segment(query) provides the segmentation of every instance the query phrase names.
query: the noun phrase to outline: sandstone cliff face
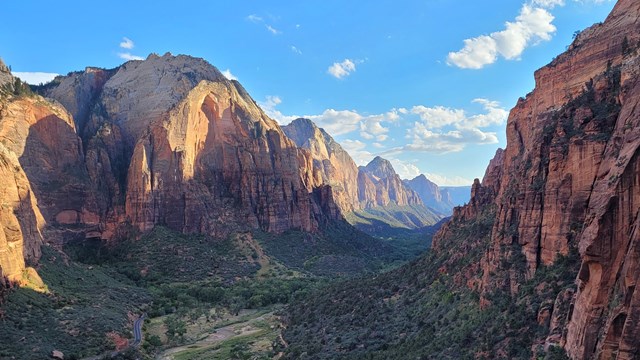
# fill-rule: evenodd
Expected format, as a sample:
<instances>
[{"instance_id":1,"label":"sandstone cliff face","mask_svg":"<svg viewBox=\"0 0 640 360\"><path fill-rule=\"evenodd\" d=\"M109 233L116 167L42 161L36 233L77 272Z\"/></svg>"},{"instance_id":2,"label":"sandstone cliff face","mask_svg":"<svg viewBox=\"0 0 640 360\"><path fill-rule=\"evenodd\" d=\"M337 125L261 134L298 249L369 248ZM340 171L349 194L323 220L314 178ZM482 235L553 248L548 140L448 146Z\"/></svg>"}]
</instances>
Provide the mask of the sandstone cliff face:
<instances>
[{"instance_id":1,"label":"sandstone cliff face","mask_svg":"<svg viewBox=\"0 0 640 360\"><path fill-rule=\"evenodd\" d=\"M49 230L60 229L70 226L76 228L80 225L86 229L96 228L101 221L94 204L92 191L87 174L81 139L77 136L72 118L62 106L47 101L37 96L23 96L9 98L0 112L0 142L19 158L20 165L26 174L43 216L51 226ZM64 235L57 231L50 231L47 236L50 242L60 241Z\"/></svg>"},{"instance_id":2,"label":"sandstone cliff face","mask_svg":"<svg viewBox=\"0 0 640 360\"><path fill-rule=\"evenodd\" d=\"M392 204L398 206L423 205L422 201L417 193L406 186L395 171L390 162L378 156L365 166L360 168L358 178L359 200L363 207L387 206Z\"/></svg>"},{"instance_id":3,"label":"sandstone cliff face","mask_svg":"<svg viewBox=\"0 0 640 360\"><path fill-rule=\"evenodd\" d=\"M5 277L14 282L18 282L27 274L32 274L36 277L34 269L27 270L25 263L35 264L41 256L41 246L43 242L42 231L45 225L45 221L39 209L35 194L15 151L24 150L28 130L28 126L16 121L15 117L27 118L31 115L23 112L33 110L28 99L21 97L16 97L12 94L15 79L11 74L8 68L0 59L0 87L8 87L0 90L0 251L0 285L4 283Z\"/></svg>"},{"instance_id":4,"label":"sandstone cliff face","mask_svg":"<svg viewBox=\"0 0 640 360\"><path fill-rule=\"evenodd\" d=\"M639 140L637 106L640 99L638 44L640 37L640 2L620 0L606 21L582 32L567 52L536 73L536 88L511 111L507 127L508 146L490 167L482 183L475 183L470 205L454 211L454 221L476 217L478 204L486 203L496 208L496 219L489 248L482 259L483 275L468 283L484 294L501 288L515 294L521 284L543 266L552 264L562 255L578 250L582 260L577 291L567 318L562 320L560 336L548 338L547 342L563 345L573 359L607 358L632 359L640 349L638 319L640 312L639 294L634 291L638 282L637 227L640 191L637 187L639 170L637 161ZM434 242L435 246L446 239L446 226ZM526 263L521 271L517 266L522 260ZM525 255L521 261L518 253Z\"/></svg>"},{"instance_id":5,"label":"sandstone cliff face","mask_svg":"<svg viewBox=\"0 0 640 360\"><path fill-rule=\"evenodd\" d=\"M46 97L55 99L63 105L72 115L76 125L79 134L82 135L86 125L90 118L91 114L95 107L95 103L102 92L105 84L115 72L115 70L106 70L98 68L87 67L84 72L75 72L65 76L60 76L53 80L53 82L44 86L43 93Z\"/></svg>"},{"instance_id":6,"label":"sandstone cliff face","mask_svg":"<svg viewBox=\"0 0 640 360\"><path fill-rule=\"evenodd\" d=\"M68 106L74 116L76 127L80 128L85 149L86 171L89 184L95 195L89 207L100 218L100 226L87 236L98 236L109 240L116 235L119 225L127 222L144 231L161 223L179 231L224 235L237 229L256 228L276 232L292 229L315 230L323 219L340 217L340 211L332 203L341 198L324 190L325 179L313 170L313 161L310 152L297 147L283 132L277 124L263 113L239 83L228 81L217 69L201 59L166 54L162 56L151 55L144 61L131 61L114 70L92 69L59 78L44 90L45 94Z\"/></svg>"},{"instance_id":7,"label":"sandstone cliff face","mask_svg":"<svg viewBox=\"0 0 640 360\"><path fill-rule=\"evenodd\" d=\"M171 227L185 232L224 233L225 229L244 225L276 232L294 228L311 231L317 228L310 196L314 186L307 173L311 168L308 154L300 150L283 133L277 124L265 116L255 104L246 101L230 81L209 82L203 81L197 86L170 112L165 120L155 123L136 145L129 170L126 203L126 214L130 220L145 231L158 223L165 223Z\"/></svg>"},{"instance_id":8,"label":"sandstone cliff face","mask_svg":"<svg viewBox=\"0 0 640 360\"><path fill-rule=\"evenodd\" d=\"M0 207L0 277L4 276L15 282L20 279L25 268L25 260L34 264L40 258L41 252L40 247L43 241L41 231L45 223L39 210L37 202L26 175L22 169L15 154L0 143L0 199L2 203Z\"/></svg>"},{"instance_id":9,"label":"sandstone cliff face","mask_svg":"<svg viewBox=\"0 0 640 360\"><path fill-rule=\"evenodd\" d=\"M324 130L319 128L311 121L307 119L297 119L282 128L285 134L296 143L298 147L309 150L313 161L314 176L321 178L321 182L331 187L335 201L344 214L361 208L358 198L358 169L355 163L348 153L328 134Z\"/></svg>"}]
</instances>

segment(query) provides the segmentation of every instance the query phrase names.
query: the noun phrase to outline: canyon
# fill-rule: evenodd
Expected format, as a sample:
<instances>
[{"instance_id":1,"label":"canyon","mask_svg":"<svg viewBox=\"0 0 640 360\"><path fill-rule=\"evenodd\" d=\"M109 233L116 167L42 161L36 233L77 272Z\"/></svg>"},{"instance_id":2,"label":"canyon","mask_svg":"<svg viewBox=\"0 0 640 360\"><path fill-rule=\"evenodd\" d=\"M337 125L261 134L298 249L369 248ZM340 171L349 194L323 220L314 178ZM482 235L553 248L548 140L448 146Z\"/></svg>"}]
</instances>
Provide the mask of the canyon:
<instances>
[{"instance_id":1,"label":"canyon","mask_svg":"<svg viewBox=\"0 0 640 360\"><path fill-rule=\"evenodd\" d=\"M283 290L291 304L284 312L278 350L284 358L343 356L389 358L410 355L451 358L550 358L555 355L577 359L636 359L640 350L640 254L640 114L640 2L619 0L606 20L579 33L565 52L535 73L535 90L520 99L508 116L506 149L498 149L482 180L476 178L462 207L454 197L456 190L439 187L423 175L403 181L388 160L378 157L360 168L338 142L308 119L300 118L283 127L268 116L237 80L230 80L205 60L184 55L156 54L109 69L91 67L59 77L45 85L28 87L0 61L0 287L11 290L16 285L48 293L37 272L59 262L67 266L77 259L63 252L69 249L98 258L102 249L117 249L114 258L78 265L75 280L81 283L95 264L125 268L114 278L143 293L137 301L149 304L147 290L165 302L152 305L157 317L175 313L178 295L224 299L238 317L238 294L206 293L203 289L220 289L270 274L299 285L328 268L346 275L370 270L358 254L366 252L384 273L327 285L299 295ZM409 231L429 229L452 213L433 237L432 249L406 265L385 257L391 250L382 224ZM241 303L257 307L281 301L265 290ZM47 294L62 310L74 307L54 294ZM141 260L122 249L130 245L148 257ZM171 271L182 283L162 283ZM337 251L329 254L315 253L317 249ZM351 225L378 238L365 236Z\"/></svg>"},{"instance_id":2,"label":"canyon","mask_svg":"<svg viewBox=\"0 0 640 360\"><path fill-rule=\"evenodd\" d=\"M6 215L1 268L5 277L19 279L26 262L37 263L44 236L46 243L61 246L70 241L98 239L109 244L148 232L158 225L186 234L202 234L222 238L236 232L258 230L279 234L292 229L315 233L325 224L342 220L345 215L370 207L415 206L409 210L424 215L422 221L413 222L401 211L398 217L415 229L431 225L443 217L428 209L411 189L406 188L392 167L383 178L362 172L348 154L325 132L307 120L298 120L283 128L266 115L238 82L228 80L214 67L203 60L187 56L152 55L143 61L132 61L112 70L91 67L59 77L49 83L36 88L37 94L13 75L3 63L0 70L3 92L0 111L0 140L11 185L5 195L7 207L20 216Z\"/></svg>"}]
</instances>

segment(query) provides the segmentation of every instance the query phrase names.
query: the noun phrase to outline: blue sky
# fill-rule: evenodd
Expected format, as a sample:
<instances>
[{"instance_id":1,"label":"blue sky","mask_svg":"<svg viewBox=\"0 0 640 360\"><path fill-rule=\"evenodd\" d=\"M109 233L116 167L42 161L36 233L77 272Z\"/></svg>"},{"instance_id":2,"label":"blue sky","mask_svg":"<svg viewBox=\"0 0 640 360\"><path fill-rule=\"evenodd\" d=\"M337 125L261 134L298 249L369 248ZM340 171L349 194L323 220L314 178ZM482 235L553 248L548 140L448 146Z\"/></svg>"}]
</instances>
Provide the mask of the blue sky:
<instances>
[{"instance_id":1,"label":"blue sky","mask_svg":"<svg viewBox=\"0 0 640 360\"><path fill-rule=\"evenodd\" d=\"M529 0L515 1L493 0L374 0L365 2L340 0L266 1L113 1L97 4L78 1L35 1L6 2L3 6L3 20L0 24L0 57L24 78L32 79L35 72L63 74L90 66L113 68L130 59L143 58L150 53L187 54L204 58L242 83L269 115L284 124L297 116L310 117L342 143L360 166L378 154L390 159L399 173L407 179L423 172L439 185L463 185L482 175L496 148L505 146L505 124L508 110L534 86L533 72L564 50L575 32L603 20L613 7L614 0Z\"/></svg>"}]
</instances>

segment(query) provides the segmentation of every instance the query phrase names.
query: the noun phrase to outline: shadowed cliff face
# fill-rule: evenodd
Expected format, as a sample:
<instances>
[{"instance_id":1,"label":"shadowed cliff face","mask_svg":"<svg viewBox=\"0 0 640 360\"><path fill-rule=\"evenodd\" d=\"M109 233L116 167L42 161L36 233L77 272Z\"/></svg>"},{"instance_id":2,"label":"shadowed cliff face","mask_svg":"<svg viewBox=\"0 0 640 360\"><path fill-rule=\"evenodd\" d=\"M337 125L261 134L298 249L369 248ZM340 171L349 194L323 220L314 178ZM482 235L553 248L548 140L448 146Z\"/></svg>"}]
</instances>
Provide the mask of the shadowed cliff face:
<instances>
[{"instance_id":1,"label":"shadowed cliff face","mask_svg":"<svg viewBox=\"0 0 640 360\"><path fill-rule=\"evenodd\" d=\"M355 163L348 153L328 134L324 130L317 127L310 119L297 119L288 125L283 127L284 132L299 147L309 151L313 160L313 174L319 181L330 186L336 203L344 214L362 208L358 198L358 169Z\"/></svg>"},{"instance_id":2,"label":"shadowed cliff face","mask_svg":"<svg viewBox=\"0 0 640 360\"><path fill-rule=\"evenodd\" d=\"M16 156L10 151L0 144L0 198L2 202L0 209L0 277L5 276L14 281L21 280L25 267L25 260L31 263L37 262L41 254L40 247L43 241L41 230L44 225L44 220L38 208L37 203L25 174L22 170Z\"/></svg>"},{"instance_id":3,"label":"shadowed cliff face","mask_svg":"<svg viewBox=\"0 0 640 360\"><path fill-rule=\"evenodd\" d=\"M454 210L454 222L477 217L479 207L497 206L497 218L492 232L491 243L481 262L481 276L472 276L468 283L484 296L500 288L515 295L521 285L543 267L552 264L561 256L578 250L582 260L575 297L558 295L555 308L571 306L567 316L558 320L545 342L564 346L571 357L576 359L607 358L632 359L640 349L637 340L640 335L637 319L640 315L640 295L635 290L638 282L637 227L640 192L637 186L640 137L637 108L640 97L639 69L640 3L629 0L620 0L606 21L582 32L567 52L536 73L536 88L511 111L507 127L508 147L493 160L482 183L474 184L470 205ZM446 225L434 241L435 250L448 238ZM490 301L483 297L484 306L490 306Z\"/></svg>"},{"instance_id":4,"label":"shadowed cliff face","mask_svg":"<svg viewBox=\"0 0 640 360\"><path fill-rule=\"evenodd\" d=\"M28 178L30 189L38 200L39 208L49 226L46 230L46 235L49 242L61 241L63 235L62 227L83 225L85 231L99 225L99 216L96 211L84 161L81 139L76 135L74 124L70 116L61 105L52 104L37 96L10 97L4 101L0 124L0 142L19 159L19 165ZM66 234L72 236L75 231ZM79 236L85 236L83 231Z\"/></svg>"},{"instance_id":5,"label":"shadowed cliff face","mask_svg":"<svg viewBox=\"0 0 640 360\"><path fill-rule=\"evenodd\" d=\"M25 270L25 261L32 263L37 262L41 254L40 247L43 241L41 230L45 224L26 175L21 168L17 158L13 152L7 149L4 145L0 144L0 199L2 203L0 207L0 279L6 277L13 281L19 281L22 277Z\"/></svg>"}]
</instances>

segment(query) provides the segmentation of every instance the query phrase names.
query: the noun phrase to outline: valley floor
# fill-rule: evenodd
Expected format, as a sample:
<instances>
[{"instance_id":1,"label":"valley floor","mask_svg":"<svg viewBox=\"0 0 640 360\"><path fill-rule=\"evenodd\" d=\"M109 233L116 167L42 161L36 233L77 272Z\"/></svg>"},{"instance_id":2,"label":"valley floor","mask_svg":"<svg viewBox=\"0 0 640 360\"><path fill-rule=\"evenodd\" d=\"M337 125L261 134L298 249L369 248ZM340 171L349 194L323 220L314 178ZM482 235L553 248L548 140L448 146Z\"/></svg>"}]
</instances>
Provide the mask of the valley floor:
<instances>
[{"instance_id":1,"label":"valley floor","mask_svg":"<svg viewBox=\"0 0 640 360\"><path fill-rule=\"evenodd\" d=\"M272 344L280 338L280 320L274 313L272 308L258 310L242 310L239 315L226 317L217 322L209 323L205 319L201 319L187 329L185 345L169 348L161 352L156 358L160 360L223 359L238 358L250 354L252 359L272 359ZM154 335L161 336L166 330L161 318L155 318L149 326L148 332L150 336Z\"/></svg>"}]
</instances>

